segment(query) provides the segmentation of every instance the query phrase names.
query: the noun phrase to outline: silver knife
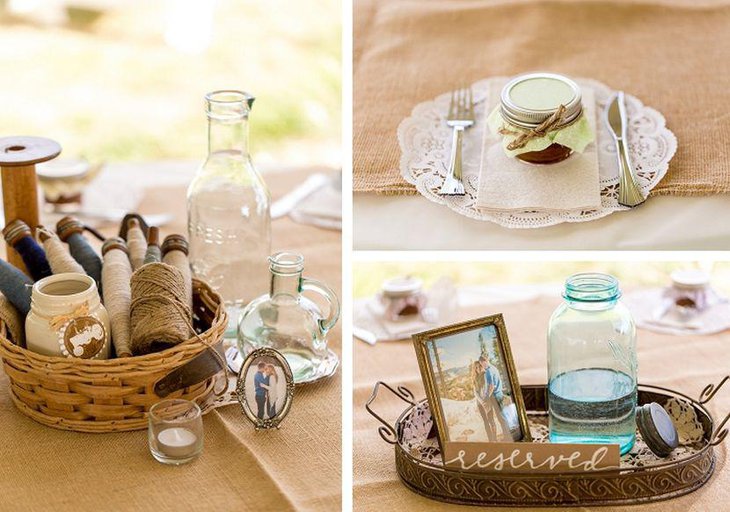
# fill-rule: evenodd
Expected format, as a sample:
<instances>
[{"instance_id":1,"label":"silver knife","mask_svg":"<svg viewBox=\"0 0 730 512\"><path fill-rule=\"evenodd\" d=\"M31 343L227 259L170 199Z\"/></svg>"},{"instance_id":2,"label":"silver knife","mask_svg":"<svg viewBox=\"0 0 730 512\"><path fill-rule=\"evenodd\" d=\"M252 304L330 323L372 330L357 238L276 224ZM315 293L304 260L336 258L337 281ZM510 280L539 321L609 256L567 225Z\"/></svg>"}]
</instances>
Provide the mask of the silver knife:
<instances>
[{"instance_id":1,"label":"silver knife","mask_svg":"<svg viewBox=\"0 0 730 512\"><path fill-rule=\"evenodd\" d=\"M625 104L625 100L623 91L619 91L613 97L605 111L605 115L606 123L615 141L616 145L620 181L619 188L619 196L618 200L619 204L630 207L636 206L644 202L645 200L637 184L635 179L628 149L627 128L628 123Z\"/></svg>"}]
</instances>

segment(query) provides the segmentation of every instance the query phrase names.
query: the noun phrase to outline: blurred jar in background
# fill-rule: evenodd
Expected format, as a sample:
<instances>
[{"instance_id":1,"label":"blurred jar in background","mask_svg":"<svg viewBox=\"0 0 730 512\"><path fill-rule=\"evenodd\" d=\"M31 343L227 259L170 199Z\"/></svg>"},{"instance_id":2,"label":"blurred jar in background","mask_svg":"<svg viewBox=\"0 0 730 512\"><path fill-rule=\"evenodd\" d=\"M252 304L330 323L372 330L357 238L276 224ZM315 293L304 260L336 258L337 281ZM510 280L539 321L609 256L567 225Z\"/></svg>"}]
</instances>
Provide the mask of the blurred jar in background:
<instances>
[{"instance_id":1,"label":"blurred jar in background","mask_svg":"<svg viewBox=\"0 0 730 512\"><path fill-rule=\"evenodd\" d=\"M421 314L427 302L427 298L425 293L423 293L423 281L414 277L408 276L389 279L384 282L378 295L378 299L383 308L383 314L384 318L390 321L397 321L405 317L412 317Z\"/></svg>"}]
</instances>

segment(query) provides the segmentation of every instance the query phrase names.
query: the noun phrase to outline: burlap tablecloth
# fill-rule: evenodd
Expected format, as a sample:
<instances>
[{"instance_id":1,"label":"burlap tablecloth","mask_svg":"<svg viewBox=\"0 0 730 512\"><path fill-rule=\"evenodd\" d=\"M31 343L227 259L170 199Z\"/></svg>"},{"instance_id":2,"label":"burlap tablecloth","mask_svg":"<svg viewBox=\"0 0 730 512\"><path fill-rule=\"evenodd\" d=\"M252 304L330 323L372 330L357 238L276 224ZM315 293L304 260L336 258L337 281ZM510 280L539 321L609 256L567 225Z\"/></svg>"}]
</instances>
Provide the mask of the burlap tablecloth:
<instances>
[{"instance_id":1,"label":"burlap tablecloth","mask_svg":"<svg viewBox=\"0 0 730 512\"><path fill-rule=\"evenodd\" d=\"M5 374L0 372L0 422L3 434L0 446L0 511L153 511L158 512L186 510L224 511L339 510L341 502L341 379L338 375L326 381L296 389L292 410L278 431L255 432L252 424L246 420L237 404L214 410L204 417L205 447L201 457L193 463L178 467L169 467L156 462L148 452L146 431L111 434L87 434L61 431L40 425L20 414L11 403ZM272 249L301 251L305 258L305 273L322 280L341 293L341 233L296 224L284 217L273 222ZM175 214L175 222L161 228L164 235L174 232L186 233L185 188L173 187L148 191L138 211L154 213L169 212ZM275 199L306 179L306 172L277 173L265 176ZM341 355L341 329L339 325L329 335L331 347Z\"/></svg>"},{"instance_id":2,"label":"burlap tablecloth","mask_svg":"<svg viewBox=\"0 0 730 512\"><path fill-rule=\"evenodd\" d=\"M666 176L652 192L656 195L697 195L730 192L730 28L730 2L687 0L542 1L538 0L357 0L354 5L354 191L387 194L414 194L416 189L402 179L398 170L400 154L396 130L415 105L461 85L487 77L541 70L597 79L614 88L626 90L665 115L668 126L678 138L679 147Z\"/></svg>"},{"instance_id":3,"label":"burlap tablecloth","mask_svg":"<svg viewBox=\"0 0 730 512\"><path fill-rule=\"evenodd\" d=\"M359 511L404 510L467 510L467 508L442 503L424 498L407 489L399 480L395 467L393 447L382 440L376 431L380 424L363 408L375 383L381 380L393 386L404 385L420 400L425 395L412 342L380 342L373 347L355 339L354 360L354 493L355 509ZM715 383L730 372L730 332L713 336L679 337L638 330L639 382L667 387L697 397L706 384ZM549 317L560 300L544 297L509 305L466 308L460 312L463 320L500 312L504 315L511 347L521 384L544 384L546 380L546 331ZM668 501L632 507L630 510L664 512L712 511L717 512L730 510L730 472L727 467L727 441L716 448L717 464L714 475L708 483L694 493ZM387 420L394 421L405 408L406 404L384 391L373 407ZM730 389L724 387L707 406L717 421L730 411ZM625 507L595 507L596 511L616 512L629 510ZM494 507L494 512L506 509ZM548 508L531 510L557 510ZM594 510L586 507L577 510Z\"/></svg>"}]
</instances>

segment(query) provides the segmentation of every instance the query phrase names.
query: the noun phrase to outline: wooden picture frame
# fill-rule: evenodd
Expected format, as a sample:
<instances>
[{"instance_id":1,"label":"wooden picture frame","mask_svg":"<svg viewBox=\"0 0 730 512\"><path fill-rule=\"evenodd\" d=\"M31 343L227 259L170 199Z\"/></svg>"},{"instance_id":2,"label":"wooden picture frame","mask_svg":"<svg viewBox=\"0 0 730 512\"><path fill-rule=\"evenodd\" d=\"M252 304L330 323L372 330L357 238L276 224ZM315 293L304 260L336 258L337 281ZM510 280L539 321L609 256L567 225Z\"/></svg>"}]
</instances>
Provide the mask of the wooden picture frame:
<instances>
[{"instance_id":1,"label":"wooden picture frame","mask_svg":"<svg viewBox=\"0 0 730 512\"><path fill-rule=\"evenodd\" d=\"M244 414L254 425L257 430L264 429L279 428L281 422L286 416L291 408L294 391L294 379L289 365L284 356L276 350L271 348L261 348L253 351L246 357L238 375L236 387L236 395ZM275 389L275 398L272 403L267 396L265 400L260 400L260 392L266 389L260 384L265 381L256 382L256 373L261 370L260 365L264 365L263 376L268 367L274 367L273 371L277 378L277 385Z\"/></svg>"},{"instance_id":2,"label":"wooden picture frame","mask_svg":"<svg viewBox=\"0 0 730 512\"><path fill-rule=\"evenodd\" d=\"M412 338L431 411L438 433L439 443L443 454L448 443L469 443L532 441L526 411L511 351L504 321L500 313L415 334Z\"/></svg>"}]
</instances>

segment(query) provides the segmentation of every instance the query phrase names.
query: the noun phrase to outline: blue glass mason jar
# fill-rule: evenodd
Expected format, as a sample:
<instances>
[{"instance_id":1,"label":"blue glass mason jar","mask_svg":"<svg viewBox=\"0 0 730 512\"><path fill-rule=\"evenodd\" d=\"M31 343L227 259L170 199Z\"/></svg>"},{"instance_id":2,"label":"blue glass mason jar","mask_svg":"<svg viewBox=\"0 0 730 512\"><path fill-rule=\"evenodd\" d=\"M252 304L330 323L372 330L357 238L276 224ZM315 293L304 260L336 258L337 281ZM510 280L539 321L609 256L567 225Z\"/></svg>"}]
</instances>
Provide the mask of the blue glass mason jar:
<instances>
[{"instance_id":1,"label":"blue glass mason jar","mask_svg":"<svg viewBox=\"0 0 730 512\"><path fill-rule=\"evenodd\" d=\"M631 450L635 440L635 410L637 402L637 368L635 324L629 311L619 300L621 294L617 279L610 275L595 273L580 273L568 278L565 285L564 301L555 311L550 319L548 331L548 393L550 441L557 443L584 443L619 444L622 455Z\"/></svg>"}]
</instances>

